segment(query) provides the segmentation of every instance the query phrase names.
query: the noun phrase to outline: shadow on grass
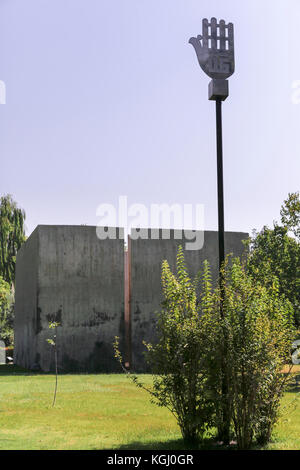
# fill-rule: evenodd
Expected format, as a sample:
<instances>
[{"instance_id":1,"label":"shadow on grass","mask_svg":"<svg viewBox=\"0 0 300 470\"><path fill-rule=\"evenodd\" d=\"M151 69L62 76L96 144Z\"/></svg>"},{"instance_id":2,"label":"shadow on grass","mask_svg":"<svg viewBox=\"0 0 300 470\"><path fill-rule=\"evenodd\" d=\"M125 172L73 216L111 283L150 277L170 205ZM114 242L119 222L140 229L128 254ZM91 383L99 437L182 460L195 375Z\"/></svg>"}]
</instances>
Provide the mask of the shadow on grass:
<instances>
[{"instance_id":1,"label":"shadow on grass","mask_svg":"<svg viewBox=\"0 0 300 470\"><path fill-rule=\"evenodd\" d=\"M229 450L236 450L236 445L225 446L219 445L215 440L211 439L206 439L203 443L195 444L189 444L185 443L181 438L176 440L171 440L163 442L152 441L145 443L134 441L123 445L118 448L118 450L158 450L156 451L165 450L208 450L212 451Z\"/></svg>"},{"instance_id":2,"label":"shadow on grass","mask_svg":"<svg viewBox=\"0 0 300 470\"><path fill-rule=\"evenodd\" d=\"M4 376L21 375L28 376L33 375L37 375L37 372L32 371L13 364L1 364L0 367L0 376Z\"/></svg>"},{"instance_id":3,"label":"shadow on grass","mask_svg":"<svg viewBox=\"0 0 300 470\"><path fill-rule=\"evenodd\" d=\"M40 370L34 370L26 369L14 364L0 364L0 376L8 376L21 375L26 376L49 375L55 375L55 371L48 372ZM85 371L79 372L66 372L63 370L59 369L58 373L60 377L65 375L69 376L74 375L74 376L83 375L121 375L117 372L108 373L110 372L83 372Z\"/></svg>"},{"instance_id":4,"label":"shadow on grass","mask_svg":"<svg viewBox=\"0 0 300 470\"><path fill-rule=\"evenodd\" d=\"M26 369L20 366L13 364L0 364L0 376L17 376L15 375L23 376L27 376L48 375L53 375L56 373L54 372L46 372L39 370L34 370ZM60 373L59 373L59 375L65 375Z\"/></svg>"}]
</instances>

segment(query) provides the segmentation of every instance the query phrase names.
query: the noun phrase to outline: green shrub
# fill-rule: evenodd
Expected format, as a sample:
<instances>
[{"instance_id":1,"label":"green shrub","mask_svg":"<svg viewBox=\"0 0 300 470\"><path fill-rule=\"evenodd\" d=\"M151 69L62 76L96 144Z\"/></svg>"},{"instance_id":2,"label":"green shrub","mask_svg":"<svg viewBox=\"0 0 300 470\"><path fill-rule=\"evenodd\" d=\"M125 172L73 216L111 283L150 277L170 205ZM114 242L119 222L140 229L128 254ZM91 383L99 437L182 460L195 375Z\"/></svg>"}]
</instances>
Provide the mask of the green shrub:
<instances>
[{"instance_id":1,"label":"green shrub","mask_svg":"<svg viewBox=\"0 0 300 470\"><path fill-rule=\"evenodd\" d=\"M217 325L215 313L214 298L212 291L208 264L204 263L203 273L200 279L192 281L188 276L184 263L183 251L180 246L177 257L177 275L172 273L166 260L162 265L162 283L164 298L161 311L158 316L157 329L159 338L156 345L146 344L147 350L146 359L151 368L153 376L153 388L147 391L151 393L152 401L159 406L167 407L175 416L185 441L192 442L202 439L206 430L213 425L214 405L211 392L208 384L210 367L213 366L215 351L210 349L214 341L214 329ZM196 295L198 281L202 286L202 293L199 299ZM137 376L130 374L137 385L145 388L139 381ZM121 359L118 349L118 343L115 343L116 358Z\"/></svg>"},{"instance_id":2,"label":"green shrub","mask_svg":"<svg viewBox=\"0 0 300 470\"><path fill-rule=\"evenodd\" d=\"M215 300L212 291L208 263L204 264L202 278L194 281L189 278L184 263L183 251L180 246L177 257L177 276L172 273L166 260L162 264L162 282L164 298L157 326L159 338L157 345L146 344L148 351L146 358L154 375L154 385L153 392L157 403L161 406L167 406L171 409L177 420L181 430L183 438L187 441L201 440L206 430L213 425L214 407L213 398L208 383L210 379L209 370L213 365L215 353L212 348L214 341L214 331L217 326L216 319ZM198 280L201 284L201 294L198 300L196 295Z\"/></svg>"},{"instance_id":3,"label":"green shrub","mask_svg":"<svg viewBox=\"0 0 300 470\"><path fill-rule=\"evenodd\" d=\"M147 349L146 358L153 375L153 386L150 390L140 382L138 377L123 368L136 385L145 389L150 393L154 403L168 408L176 418L185 441L200 441L207 431L215 427L220 437L228 424L240 450L248 449L255 443L264 444L270 440L272 431L278 419L280 402L289 374L282 374L283 366L291 361L290 349L295 333L293 325L293 309L291 303L280 295L277 280L270 286L263 285L249 273L239 259L227 259L222 274L222 288L212 289L208 263L204 261L202 273L198 275L196 280L191 280L185 267L183 251L180 246L177 257L177 274L172 273L166 260L162 265L162 286L164 298L157 322L158 340L156 344L146 344ZM115 355L122 365L122 359L116 337L115 346ZM223 300L221 316L221 291Z\"/></svg>"},{"instance_id":4,"label":"green shrub","mask_svg":"<svg viewBox=\"0 0 300 470\"><path fill-rule=\"evenodd\" d=\"M278 419L280 402L289 374L284 375L282 371L284 364L291 362L290 348L295 332L293 325L293 309L290 302L279 296L279 287L276 281L269 287L262 285L253 277L246 273L246 269L236 258L231 265L225 269L224 294L224 310L223 329L226 335L227 346L226 351L226 373L228 382L228 400L238 447L244 449L249 448L255 441L260 444L264 444L270 440L273 427Z\"/></svg>"}]
</instances>

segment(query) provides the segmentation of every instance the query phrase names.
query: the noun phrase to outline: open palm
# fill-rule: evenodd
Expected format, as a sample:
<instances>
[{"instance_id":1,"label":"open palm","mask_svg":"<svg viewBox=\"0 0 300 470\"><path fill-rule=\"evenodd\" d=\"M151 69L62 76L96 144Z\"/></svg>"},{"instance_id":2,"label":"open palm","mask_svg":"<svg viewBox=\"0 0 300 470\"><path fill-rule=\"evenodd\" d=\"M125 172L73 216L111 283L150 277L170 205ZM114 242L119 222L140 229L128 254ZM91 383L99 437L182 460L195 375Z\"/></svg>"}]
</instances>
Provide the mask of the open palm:
<instances>
[{"instance_id":1,"label":"open palm","mask_svg":"<svg viewBox=\"0 0 300 470\"><path fill-rule=\"evenodd\" d=\"M218 25L216 18L212 18L210 24L207 19L203 19L202 24L202 35L190 38L189 43L192 44L196 52L199 64L206 74L212 78L222 79L226 79L234 73L234 54L233 31L233 24L229 22L227 26L224 20L220 20Z\"/></svg>"}]
</instances>

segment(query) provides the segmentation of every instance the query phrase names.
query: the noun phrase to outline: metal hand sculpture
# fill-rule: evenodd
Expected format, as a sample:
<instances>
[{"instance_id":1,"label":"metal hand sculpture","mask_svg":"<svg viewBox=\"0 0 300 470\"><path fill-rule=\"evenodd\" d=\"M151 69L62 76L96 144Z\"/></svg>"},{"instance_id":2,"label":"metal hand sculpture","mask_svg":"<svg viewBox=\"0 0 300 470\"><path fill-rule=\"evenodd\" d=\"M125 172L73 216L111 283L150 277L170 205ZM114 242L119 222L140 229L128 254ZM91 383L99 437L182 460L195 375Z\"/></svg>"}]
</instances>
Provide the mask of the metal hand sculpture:
<instances>
[{"instance_id":1,"label":"metal hand sculpture","mask_svg":"<svg viewBox=\"0 0 300 470\"><path fill-rule=\"evenodd\" d=\"M192 44L196 52L199 64L205 73L210 77L214 79L226 79L234 73L234 51L233 28L233 24L229 22L227 26L224 20L220 20L218 25L216 18L212 18L210 24L207 19L203 19L202 24L202 35L190 38L189 43Z\"/></svg>"},{"instance_id":2,"label":"metal hand sculpture","mask_svg":"<svg viewBox=\"0 0 300 470\"><path fill-rule=\"evenodd\" d=\"M234 72L235 67L234 60L234 45L233 24L229 22L227 26L224 20L220 20L218 25L216 18L212 18L209 24L207 19L203 19L202 24L202 35L190 38L189 43L191 43L195 49L200 66L207 75L212 79L209 84L208 89L208 99L216 102L217 169L218 191L218 232L219 256L220 314L223 319L224 316L223 306L224 302L224 273L223 268L225 260L225 239L224 216L223 173L222 119L222 102L228 97L229 93L228 79ZM220 438L225 444L229 444L230 430L230 419L228 399L228 388L226 372L222 362L222 368L225 372L222 378L222 421L219 428L219 434ZM224 346L225 356L226 354L227 342L225 337Z\"/></svg>"}]
</instances>

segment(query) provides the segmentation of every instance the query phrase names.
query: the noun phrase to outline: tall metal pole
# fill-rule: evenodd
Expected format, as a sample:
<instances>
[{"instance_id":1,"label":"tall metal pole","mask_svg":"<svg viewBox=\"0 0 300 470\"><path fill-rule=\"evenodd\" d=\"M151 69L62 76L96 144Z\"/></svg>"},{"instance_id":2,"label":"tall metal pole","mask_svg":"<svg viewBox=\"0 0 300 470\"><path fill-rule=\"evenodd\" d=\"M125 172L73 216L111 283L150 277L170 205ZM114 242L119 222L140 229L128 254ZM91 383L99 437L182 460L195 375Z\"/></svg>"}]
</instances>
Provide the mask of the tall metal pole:
<instances>
[{"instance_id":1,"label":"tall metal pole","mask_svg":"<svg viewBox=\"0 0 300 470\"><path fill-rule=\"evenodd\" d=\"M216 99L216 133L217 155L217 176L218 198L218 234L219 256L219 273L220 295L220 314L223 319L224 316L223 306L224 296L224 275L223 266L225 259L225 241L224 218L224 196L223 173L223 154L222 131L222 100L219 98ZM222 382L222 397L223 401L222 410L222 428L220 437L227 446L229 444L230 430L230 412L228 404L228 389L226 369L226 360L225 360L227 353L227 346L226 333L224 330L224 339L222 355L222 366L221 368L223 373Z\"/></svg>"},{"instance_id":2,"label":"tall metal pole","mask_svg":"<svg viewBox=\"0 0 300 470\"><path fill-rule=\"evenodd\" d=\"M222 273L221 269L223 265L225 258L225 251L224 228L224 199L223 176L223 156L222 133L222 99L216 99L216 131L217 153L217 175L218 197L218 233L219 255L219 272ZM221 278L221 298L222 296L222 280ZM223 316L222 306L221 308L221 315Z\"/></svg>"}]
</instances>

